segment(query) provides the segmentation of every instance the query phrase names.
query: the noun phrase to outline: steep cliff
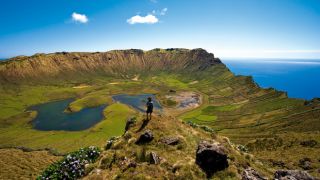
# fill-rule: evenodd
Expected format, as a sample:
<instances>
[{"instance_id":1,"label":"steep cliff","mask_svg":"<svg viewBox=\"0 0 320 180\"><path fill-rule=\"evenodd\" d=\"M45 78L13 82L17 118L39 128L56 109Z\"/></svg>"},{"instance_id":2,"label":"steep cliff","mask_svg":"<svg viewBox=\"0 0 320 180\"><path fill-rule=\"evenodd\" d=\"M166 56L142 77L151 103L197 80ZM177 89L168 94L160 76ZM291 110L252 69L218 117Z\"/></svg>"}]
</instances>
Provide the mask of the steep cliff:
<instances>
[{"instance_id":1,"label":"steep cliff","mask_svg":"<svg viewBox=\"0 0 320 180\"><path fill-rule=\"evenodd\" d=\"M210 66L222 63L219 59L215 58L213 54L209 53L202 49L195 49L191 50L181 49L157 49L146 51L132 49L130 50L115 50L106 52L86 53L71 53L65 52L49 54L36 54L30 57L24 56L16 57L0 63L0 81L8 83L17 83L43 80L44 82L49 78L53 78L72 79L80 76L97 75L107 75L118 76L146 72L150 73L158 71L194 71L203 70Z\"/></svg>"}]
</instances>

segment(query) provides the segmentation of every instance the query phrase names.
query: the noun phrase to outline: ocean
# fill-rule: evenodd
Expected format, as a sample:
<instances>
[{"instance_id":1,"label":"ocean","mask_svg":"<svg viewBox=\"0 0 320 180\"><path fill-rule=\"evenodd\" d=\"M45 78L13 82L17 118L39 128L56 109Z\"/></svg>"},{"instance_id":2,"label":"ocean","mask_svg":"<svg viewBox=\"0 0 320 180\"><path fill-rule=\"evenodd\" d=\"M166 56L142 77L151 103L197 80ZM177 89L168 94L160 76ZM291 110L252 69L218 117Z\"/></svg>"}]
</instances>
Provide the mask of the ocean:
<instances>
[{"instance_id":1,"label":"ocean","mask_svg":"<svg viewBox=\"0 0 320 180\"><path fill-rule=\"evenodd\" d=\"M230 58L222 60L227 66L231 71L237 75L249 75L253 76L254 80L263 88L272 87L278 90L285 91L287 92L289 97L296 98L308 99L309 100L316 97L320 97L320 60L315 60L293 59L295 60L287 59L228 59Z\"/></svg>"}]
</instances>

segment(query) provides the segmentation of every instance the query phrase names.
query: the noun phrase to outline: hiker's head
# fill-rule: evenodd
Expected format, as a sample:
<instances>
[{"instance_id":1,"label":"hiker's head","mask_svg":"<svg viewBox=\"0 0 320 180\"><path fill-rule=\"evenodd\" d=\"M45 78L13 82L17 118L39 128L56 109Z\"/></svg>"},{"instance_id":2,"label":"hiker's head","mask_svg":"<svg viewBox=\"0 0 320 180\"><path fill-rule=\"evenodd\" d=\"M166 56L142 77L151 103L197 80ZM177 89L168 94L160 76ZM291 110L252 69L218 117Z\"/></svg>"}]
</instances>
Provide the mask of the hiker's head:
<instances>
[{"instance_id":1,"label":"hiker's head","mask_svg":"<svg viewBox=\"0 0 320 180\"><path fill-rule=\"evenodd\" d=\"M149 100L147 101L152 101L152 98L150 97L146 98Z\"/></svg>"}]
</instances>

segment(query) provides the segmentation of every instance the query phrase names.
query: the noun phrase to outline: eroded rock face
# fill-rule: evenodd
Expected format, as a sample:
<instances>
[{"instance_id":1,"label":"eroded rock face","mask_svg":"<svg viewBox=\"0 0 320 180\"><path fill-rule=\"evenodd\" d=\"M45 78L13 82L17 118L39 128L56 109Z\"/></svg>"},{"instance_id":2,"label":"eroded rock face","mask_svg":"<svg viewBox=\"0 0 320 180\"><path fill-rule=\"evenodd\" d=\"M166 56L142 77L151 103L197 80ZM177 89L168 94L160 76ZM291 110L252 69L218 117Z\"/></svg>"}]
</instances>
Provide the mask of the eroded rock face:
<instances>
[{"instance_id":1,"label":"eroded rock face","mask_svg":"<svg viewBox=\"0 0 320 180\"><path fill-rule=\"evenodd\" d=\"M139 138L136 142L136 144L144 144L152 141L154 137L153 136L153 132L152 134L151 130L147 130L142 134L141 134Z\"/></svg>"},{"instance_id":2,"label":"eroded rock face","mask_svg":"<svg viewBox=\"0 0 320 180\"><path fill-rule=\"evenodd\" d=\"M266 178L261 175L255 170L253 168L249 167L250 168L247 168L242 172L241 177L242 175L242 180L267 180Z\"/></svg>"},{"instance_id":3,"label":"eroded rock face","mask_svg":"<svg viewBox=\"0 0 320 180\"><path fill-rule=\"evenodd\" d=\"M224 147L223 146L216 143L212 144L206 141L201 141L198 146L196 153L196 164L200 166L201 170L202 168L206 173L208 177L212 176L215 172L222 170L228 167L227 155L224 151Z\"/></svg>"},{"instance_id":4,"label":"eroded rock face","mask_svg":"<svg viewBox=\"0 0 320 180\"><path fill-rule=\"evenodd\" d=\"M314 180L316 179L307 173L308 172L297 170L277 170L274 175L274 179L277 180Z\"/></svg>"},{"instance_id":5,"label":"eroded rock face","mask_svg":"<svg viewBox=\"0 0 320 180\"><path fill-rule=\"evenodd\" d=\"M195 49L191 50L183 49L169 49L144 51L135 49L131 49L129 50L116 50L98 53L67 53L67 52L48 54L39 54L27 57L16 57L4 62L0 62L0 82L13 83L25 83L30 81L45 82L50 78L57 79L70 79L81 76L86 77L89 75L112 75L135 74L140 73L146 70L150 71L169 70L178 70L187 69L191 71L195 71L202 70L217 64L221 64L221 61L211 53L209 53L202 49Z\"/></svg>"}]
</instances>

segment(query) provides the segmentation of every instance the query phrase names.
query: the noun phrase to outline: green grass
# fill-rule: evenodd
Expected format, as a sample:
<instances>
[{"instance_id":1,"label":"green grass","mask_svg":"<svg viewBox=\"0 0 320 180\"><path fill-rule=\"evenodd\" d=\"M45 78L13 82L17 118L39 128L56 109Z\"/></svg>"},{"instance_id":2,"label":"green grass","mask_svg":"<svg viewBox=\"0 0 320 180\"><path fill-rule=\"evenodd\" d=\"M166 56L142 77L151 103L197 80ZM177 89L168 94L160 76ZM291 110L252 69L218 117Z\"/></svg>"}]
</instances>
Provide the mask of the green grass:
<instances>
[{"instance_id":1,"label":"green grass","mask_svg":"<svg viewBox=\"0 0 320 180\"><path fill-rule=\"evenodd\" d=\"M131 116L135 115L136 112L131 109L127 106L122 104L117 103L109 106L104 110L105 119L100 122L93 127L87 130L81 131L69 132L71 131L42 131L34 130L29 123L32 119L34 117L34 113L27 113L22 117L16 117L20 120L6 128L0 128L1 137L0 140L1 147L16 146L23 146L31 148L41 148L46 147L56 149L61 152L67 152L72 151L84 146L88 146L92 145L99 146L103 146L106 140L107 139L112 136L118 136L123 134L126 120Z\"/></svg>"},{"instance_id":2,"label":"green grass","mask_svg":"<svg viewBox=\"0 0 320 180\"><path fill-rule=\"evenodd\" d=\"M137 112L122 104L112 102L111 95L116 94L125 94L155 93L161 101L170 89L181 91L194 91L202 94L204 98L201 106L177 117L185 121L191 121L200 125L204 125L218 131L220 135L229 137L233 143L245 144L252 140L272 137L276 134L280 134L284 138L289 138L293 131L299 130L300 135L299 141L307 140L313 136L318 138L317 132L318 126L314 125L319 119L318 110L303 106L303 100L291 99L287 98L273 90L261 89L251 89L255 86L246 77L235 77L221 66L220 66L200 73L196 73L191 76L187 74L182 75L163 73L143 77L141 81L133 81L129 79L115 79L105 78L96 79L91 83L91 87L80 89L73 89L74 84L63 84L59 86L22 86L18 88L0 89L0 141L1 147L14 146L23 146L33 148L53 148L63 152L69 152L85 146L103 146L109 137L122 135L126 119L137 114ZM35 113L23 112L28 106L59 99L72 98L76 100L70 104L71 111L78 111L86 107L96 106L105 103L109 104L104 111L105 119L90 129L76 132L58 131L40 131L32 129L30 122L34 117ZM286 150L285 157L298 157L291 161L287 161L291 168L298 168L297 163L299 158L311 156L313 158L316 154L320 153L319 148L303 148L298 156L293 154L300 146L296 145L285 149L276 149L271 152L272 159L282 158L282 151ZM259 151L252 154L264 159L269 158ZM167 107L174 106L175 102L164 102ZM196 79L199 83L193 84L188 84ZM314 162L314 167L320 167L318 162ZM119 84L108 84L111 82L119 82ZM168 134L163 132L162 137Z\"/></svg>"},{"instance_id":3,"label":"green grass","mask_svg":"<svg viewBox=\"0 0 320 180\"><path fill-rule=\"evenodd\" d=\"M243 105L239 104L230 104L232 105L218 106L207 106L206 108L202 109L202 113L204 114L208 114L209 115L215 112L216 111L232 111L237 109L241 107Z\"/></svg>"},{"instance_id":4,"label":"green grass","mask_svg":"<svg viewBox=\"0 0 320 180\"><path fill-rule=\"evenodd\" d=\"M107 104L112 104L112 97L108 95L101 93L91 93L83 98L77 99L69 105L69 107L70 111L75 112L81 111L83 108L90 107L96 107L100 105Z\"/></svg>"},{"instance_id":5,"label":"green grass","mask_svg":"<svg viewBox=\"0 0 320 180\"><path fill-rule=\"evenodd\" d=\"M79 96L91 90L89 89L76 89L69 87L47 86L22 86L17 89L1 90L0 93L1 94L0 99L0 120L5 119L11 116L17 115L24 111L29 106L38 104L54 100L67 98Z\"/></svg>"},{"instance_id":6,"label":"green grass","mask_svg":"<svg viewBox=\"0 0 320 180\"><path fill-rule=\"evenodd\" d=\"M158 75L150 78L148 81L158 85L165 86L167 86L179 89L184 89L188 88L188 83L190 82L185 82L181 81L181 77L180 79L178 75L177 75L162 73Z\"/></svg>"}]
</instances>

